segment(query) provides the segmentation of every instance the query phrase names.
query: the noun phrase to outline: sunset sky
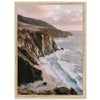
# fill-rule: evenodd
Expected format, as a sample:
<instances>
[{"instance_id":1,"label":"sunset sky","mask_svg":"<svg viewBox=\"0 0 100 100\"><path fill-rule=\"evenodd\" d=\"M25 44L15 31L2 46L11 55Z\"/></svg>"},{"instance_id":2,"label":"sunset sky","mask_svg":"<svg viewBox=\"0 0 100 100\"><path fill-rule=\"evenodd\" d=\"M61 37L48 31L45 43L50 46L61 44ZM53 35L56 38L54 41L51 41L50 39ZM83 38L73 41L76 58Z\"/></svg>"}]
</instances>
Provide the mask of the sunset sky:
<instances>
[{"instance_id":1,"label":"sunset sky","mask_svg":"<svg viewBox=\"0 0 100 100\"><path fill-rule=\"evenodd\" d=\"M75 4L71 5L34 5L30 4L32 5L25 4L27 5L23 4L22 5L18 5L18 14L27 17L38 19L45 21L51 24L57 28L65 31L82 31L83 29L83 6L81 5L73 5Z\"/></svg>"}]
</instances>

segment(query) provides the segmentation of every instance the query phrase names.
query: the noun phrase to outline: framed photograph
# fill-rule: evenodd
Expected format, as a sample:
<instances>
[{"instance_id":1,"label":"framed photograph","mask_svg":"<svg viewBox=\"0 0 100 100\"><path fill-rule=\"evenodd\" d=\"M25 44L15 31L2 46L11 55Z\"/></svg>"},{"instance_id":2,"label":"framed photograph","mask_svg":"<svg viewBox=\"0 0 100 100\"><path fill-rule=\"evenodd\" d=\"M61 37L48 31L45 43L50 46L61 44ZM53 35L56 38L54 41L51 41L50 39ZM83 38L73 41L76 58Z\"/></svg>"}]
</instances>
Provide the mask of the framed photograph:
<instances>
[{"instance_id":1,"label":"framed photograph","mask_svg":"<svg viewBox=\"0 0 100 100\"><path fill-rule=\"evenodd\" d=\"M86 96L86 88L85 84L86 80L85 59L85 7L86 3L84 2L15 2L15 98L85 98Z\"/></svg>"}]
</instances>

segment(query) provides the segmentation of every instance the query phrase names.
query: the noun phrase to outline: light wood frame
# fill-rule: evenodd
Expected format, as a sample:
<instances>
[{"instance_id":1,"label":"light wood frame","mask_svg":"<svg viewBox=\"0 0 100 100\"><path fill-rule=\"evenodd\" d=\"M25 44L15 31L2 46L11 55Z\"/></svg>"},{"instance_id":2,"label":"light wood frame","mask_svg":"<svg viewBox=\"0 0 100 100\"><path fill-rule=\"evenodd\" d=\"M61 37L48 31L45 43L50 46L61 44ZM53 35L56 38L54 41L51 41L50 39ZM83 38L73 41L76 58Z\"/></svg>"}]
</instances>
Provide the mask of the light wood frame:
<instances>
[{"instance_id":1,"label":"light wood frame","mask_svg":"<svg viewBox=\"0 0 100 100\"><path fill-rule=\"evenodd\" d=\"M15 98L86 98L86 45L85 41L86 37L85 39L86 25L86 2L15 2ZM17 82L17 73L18 75L17 70L17 54L18 56L17 51L17 5L19 4L27 4L42 5L83 5L83 95L19 95L17 94L18 90L17 87L18 89Z\"/></svg>"}]
</instances>

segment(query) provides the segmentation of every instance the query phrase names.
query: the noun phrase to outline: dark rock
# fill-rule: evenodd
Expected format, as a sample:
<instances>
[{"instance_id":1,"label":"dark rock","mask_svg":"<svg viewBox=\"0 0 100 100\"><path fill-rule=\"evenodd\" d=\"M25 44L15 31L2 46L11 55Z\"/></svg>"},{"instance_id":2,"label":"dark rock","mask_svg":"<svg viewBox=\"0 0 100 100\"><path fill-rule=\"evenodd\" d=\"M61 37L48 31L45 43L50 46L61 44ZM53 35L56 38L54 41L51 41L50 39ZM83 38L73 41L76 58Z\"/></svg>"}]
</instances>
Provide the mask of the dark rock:
<instances>
[{"instance_id":1,"label":"dark rock","mask_svg":"<svg viewBox=\"0 0 100 100\"><path fill-rule=\"evenodd\" d=\"M44 84L46 87L47 83L48 82L43 82L43 86Z\"/></svg>"},{"instance_id":2,"label":"dark rock","mask_svg":"<svg viewBox=\"0 0 100 100\"><path fill-rule=\"evenodd\" d=\"M55 94L62 95L69 95L70 94L70 90L68 88L64 87L58 87L53 90L57 93Z\"/></svg>"},{"instance_id":3,"label":"dark rock","mask_svg":"<svg viewBox=\"0 0 100 100\"><path fill-rule=\"evenodd\" d=\"M72 87L70 90L70 94L73 95L78 95L78 94Z\"/></svg>"},{"instance_id":4,"label":"dark rock","mask_svg":"<svg viewBox=\"0 0 100 100\"><path fill-rule=\"evenodd\" d=\"M73 88L69 89L65 87L56 87L54 90L56 94L63 95L78 95L78 94Z\"/></svg>"},{"instance_id":5,"label":"dark rock","mask_svg":"<svg viewBox=\"0 0 100 100\"><path fill-rule=\"evenodd\" d=\"M61 50L64 50L64 48L61 48Z\"/></svg>"},{"instance_id":6,"label":"dark rock","mask_svg":"<svg viewBox=\"0 0 100 100\"><path fill-rule=\"evenodd\" d=\"M43 80L42 77L42 72L39 70L30 65L29 63L22 58L18 56L18 85L25 83L33 82L37 80Z\"/></svg>"}]
</instances>

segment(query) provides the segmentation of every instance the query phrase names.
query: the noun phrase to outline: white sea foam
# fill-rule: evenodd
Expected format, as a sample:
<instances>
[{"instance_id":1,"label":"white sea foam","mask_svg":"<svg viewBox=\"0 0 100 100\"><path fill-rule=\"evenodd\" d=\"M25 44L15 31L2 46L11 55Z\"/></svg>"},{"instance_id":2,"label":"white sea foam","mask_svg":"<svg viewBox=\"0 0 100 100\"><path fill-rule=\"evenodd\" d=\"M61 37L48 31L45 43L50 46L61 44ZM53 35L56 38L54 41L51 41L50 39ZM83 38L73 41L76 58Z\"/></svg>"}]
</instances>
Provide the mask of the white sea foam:
<instances>
[{"instance_id":1,"label":"white sea foam","mask_svg":"<svg viewBox=\"0 0 100 100\"><path fill-rule=\"evenodd\" d=\"M57 44L60 48L64 48L64 50L60 50L52 54L40 58L40 61L43 63L42 66L48 74L50 74L54 79L55 77L55 81L58 87L60 86L64 86L68 88L74 87L73 88L80 94L82 94L83 86L83 73L82 75L83 71L83 65L82 67L83 62L82 47L83 47L82 44L82 33L73 33L74 35L68 38L55 38L55 40Z\"/></svg>"}]
</instances>

